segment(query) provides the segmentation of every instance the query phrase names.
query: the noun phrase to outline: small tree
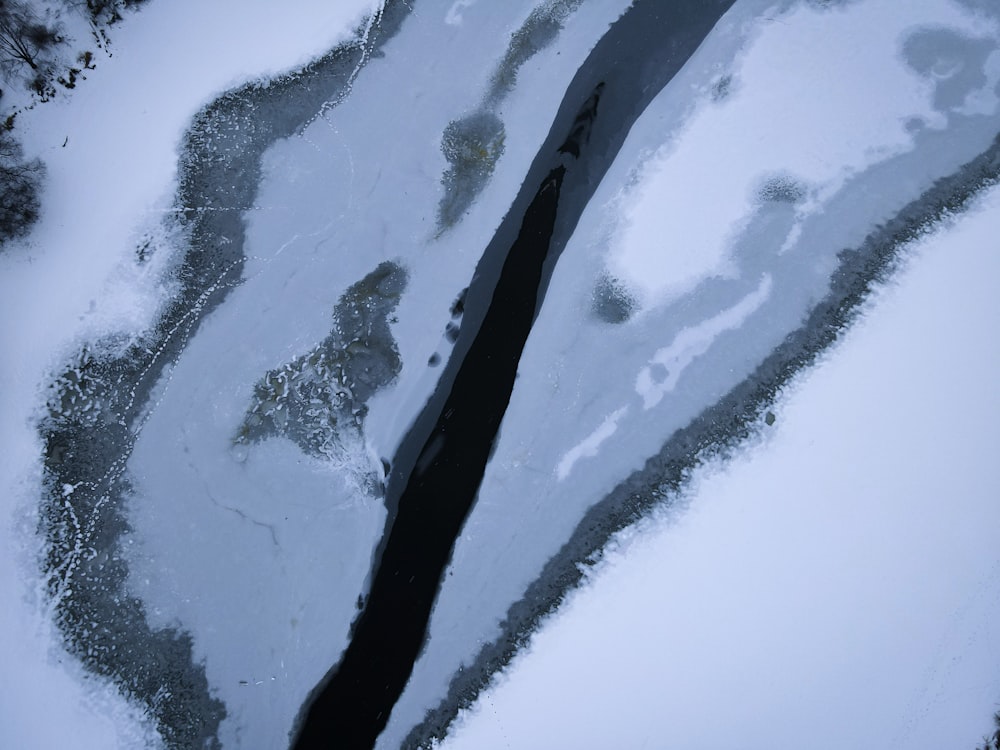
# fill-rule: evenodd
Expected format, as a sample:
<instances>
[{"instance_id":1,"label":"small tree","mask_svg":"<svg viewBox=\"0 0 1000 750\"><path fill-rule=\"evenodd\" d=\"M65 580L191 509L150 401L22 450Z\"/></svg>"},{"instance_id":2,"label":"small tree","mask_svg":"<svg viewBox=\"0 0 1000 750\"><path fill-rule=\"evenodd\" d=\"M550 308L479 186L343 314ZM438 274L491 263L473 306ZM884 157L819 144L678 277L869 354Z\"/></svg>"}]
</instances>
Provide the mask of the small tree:
<instances>
[{"instance_id":1,"label":"small tree","mask_svg":"<svg viewBox=\"0 0 1000 750\"><path fill-rule=\"evenodd\" d=\"M122 11L132 8L142 4L146 0L86 0L85 5L93 23L97 26L109 26L123 19Z\"/></svg>"},{"instance_id":2,"label":"small tree","mask_svg":"<svg viewBox=\"0 0 1000 750\"><path fill-rule=\"evenodd\" d=\"M0 61L9 73L26 67L37 74L48 61L47 58L50 51L63 40L54 28L50 28L38 18L30 6L20 0L0 0Z\"/></svg>"},{"instance_id":3,"label":"small tree","mask_svg":"<svg viewBox=\"0 0 1000 750\"><path fill-rule=\"evenodd\" d=\"M986 736L983 739L983 745L976 750L1000 750L1000 712L994 713L994 724L996 729L992 735Z\"/></svg>"},{"instance_id":4,"label":"small tree","mask_svg":"<svg viewBox=\"0 0 1000 750\"><path fill-rule=\"evenodd\" d=\"M22 147L8 131L0 131L0 244L25 235L39 216L40 204L39 194L45 171L44 166L39 159L24 161Z\"/></svg>"}]
</instances>

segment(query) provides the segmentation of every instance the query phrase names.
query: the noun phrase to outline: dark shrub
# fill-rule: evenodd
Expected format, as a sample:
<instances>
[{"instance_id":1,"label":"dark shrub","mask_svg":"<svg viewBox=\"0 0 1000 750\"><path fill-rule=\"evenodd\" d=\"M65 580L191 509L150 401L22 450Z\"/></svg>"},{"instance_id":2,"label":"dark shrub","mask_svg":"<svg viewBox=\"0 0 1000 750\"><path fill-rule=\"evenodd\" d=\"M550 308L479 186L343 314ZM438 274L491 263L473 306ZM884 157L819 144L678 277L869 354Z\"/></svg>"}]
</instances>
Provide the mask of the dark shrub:
<instances>
[{"instance_id":1,"label":"dark shrub","mask_svg":"<svg viewBox=\"0 0 1000 750\"><path fill-rule=\"evenodd\" d=\"M0 244L25 235L38 217L40 208L39 193L45 170L41 161L36 159L25 162L21 146L8 131L0 131Z\"/></svg>"}]
</instances>

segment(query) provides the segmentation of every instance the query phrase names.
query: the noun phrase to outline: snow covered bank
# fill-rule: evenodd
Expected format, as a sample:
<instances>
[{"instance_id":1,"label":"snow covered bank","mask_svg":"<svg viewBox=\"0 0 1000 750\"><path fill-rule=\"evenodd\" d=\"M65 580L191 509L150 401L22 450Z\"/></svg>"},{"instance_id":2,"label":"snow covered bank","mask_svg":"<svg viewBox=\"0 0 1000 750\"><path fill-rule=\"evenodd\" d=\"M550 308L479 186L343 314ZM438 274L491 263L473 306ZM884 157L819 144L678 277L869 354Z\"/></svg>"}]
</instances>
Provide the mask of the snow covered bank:
<instances>
[{"instance_id":1,"label":"snow covered bank","mask_svg":"<svg viewBox=\"0 0 1000 750\"><path fill-rule=\"evenodd\" d=\"M993 280L999 271L1000 190L993 188L973 210L908 249L902 272L867 304L864 317L821 361L786 388L773 408L777 419L728 463L711 462L695 471L680 505L620 534L581 588L534 636L529 647L476 703L441 748L657 747L714 748L726 737L743 747L810 747L967 748L978 746L1000 698L1000 557L992 540L1000 522L1000 475L994 457L1000 442L1000 397L994 383L1000 352L994 332L1000 316Z\"/></svg>"},{"instance_id":2,"label":"snow covered bank","mask_svg":"<svg viewBox=\"0 0 1000 750\"><path fill-rule=\"evenodd\" d=\"M134 255L144 233L157 226L173 195L178 143L194 112L231 84L292 67L347 37L373 3L366 0L333 4L298 0L284 5L279 15L268 2L152 3L115 29L111 58L97 57L97 66L69 97L45 104L18 116L17 129L29 156L41 155L49 167L42 222L21 246L11 246L0 259L0 304L4 321L0 334L0 411L3 415L0 460L3 487L0 586L5 602L0 629L11 649L5 681L0 689L0 744L12 747L97 747L136 746L144 732L136 713L93 677L86 685L74 667L67 671L46 614L39 611L35 507L38 501L41 448L32 424L45 398L42 388L53 371L82 338L147 327L163 298L162 273L164 258L140 268ZM117 731L107 717L119 717Z\"/></svg>"}]
</instances>

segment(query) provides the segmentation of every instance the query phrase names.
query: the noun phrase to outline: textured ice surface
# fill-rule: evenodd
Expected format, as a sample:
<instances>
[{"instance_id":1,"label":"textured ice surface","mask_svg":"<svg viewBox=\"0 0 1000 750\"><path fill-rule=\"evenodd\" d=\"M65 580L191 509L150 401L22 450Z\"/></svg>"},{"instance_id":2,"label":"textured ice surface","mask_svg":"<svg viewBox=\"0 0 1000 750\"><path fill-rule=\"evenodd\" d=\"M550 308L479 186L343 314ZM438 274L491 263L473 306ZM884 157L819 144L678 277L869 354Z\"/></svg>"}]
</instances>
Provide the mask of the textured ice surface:
<instances>
[{"instance_id":1,"label":"textured ice surface","mask_svg":"<svg viewBox=\"0 0 1000 750\"><path fill-rule=\"evenodd\" d=\"M459 539L432 618L431 636L403 701L430 693L500 631L510 601L517 600L551 555L568 540L586 510L655 454L668 438L748 376L827 293L842 250L860 246L867 235L943 177L989 147L1000 128L997 106L970 115L964 101L989 101L997 86L982 48L997 49L997 28L950 2L927 2L901 15L894 1L871 0L844 4L797 3L759 15L760 5L737 4L676 78L645 111L590 204L560 261L521 361L519 379L474 508ZM964 77L964 96L938 97L951 78L927 76L906 54L906 40L924 37L929 26L941 30L942 56L953 54L952 39L968 40L968 65L986 72ZM609 277L638 301L632 314L594 314L595 290L607 290ZM719 83L726 77L727 94L719 96Z\"/></svg>"},{"instance_id":2,"label":"textured ice surface","mask_svg":"<svg viewBox=\"0 0 1000 750\"><path fill-rule=\"evenodd\" d=\"M254 387L253 401L234 439L234 450L245 457L250 445L270 437L286 436L308 454L334 461L347 459L352 451L346 444L363 442L363 427L368 401L379 389L391 383L401 366L396 345L389 329L388 319L405 287L406 275L402 268L384 261L371 273L347 290L334 309L332 332L311 351L268 373Z\"/></svg>"},{"instance_id":3,"label":"textured ice surface","mask_svg":"<svg viewBox=\"0 0 1000 750\"><path fill-rule=\"evenodd\" d=\"M88 391L86 360L59 383L53 409L69 445L52 441L49 466L134 442L125 473L112 476L125 508L102 506L108 516L82 571L99 582L102 569L140 601L149 625L181 651L190 647L205 693L226 707L219 737L225 747L281 747L303 701L344 649L387 515L380 492L385 463L438 382L433 364L449 357L462 316L455 304L518 190L579 65L628 3L458 1L420 4L376 56L355 48L342 54L349 85L266 152L251 184L214 185L209 200L181 207L214 241L181 270L179 282L204 273L206 296L195 295L192 316L211 309L188 342L179 335L148 399L137 404L138 384L117 390L113 377ZM393 748L447 695L449 682L501 633L502 620L597 502L754 370L828 293L842 253L989 146L1000 127L996 18L970 15L967 4L930 0L901 11L894 0L837 3L740 1L640 117L590 202L558 263L526 349L493 457L441 588L426 646L379 746ZM247 131L202 132L235 148L256 143L254 106L270 100L264 87L235 102ZM78 478L65 477L54 486L56 507L77 508ZM190 184L181 195L198 198L203 185ZM107 395L108 399L76 399L77 392ZM122 536L122 556L105 554ZM361 32L377 32L378 15Z\"/></svg>"},{"instance_id":4,"label":"textured ice surface","mask_svg":"<svg viewBox=\"0 0 1000 750\"><path fill-rule=\"evenodd\" d=\"M966 213L904 249L904 265L889 284L878 289L857 325L824 355L821 367L799 374L772 405L771 421L757 419L760 432L729 461L713 460L695 470L674 505L620 533L586 575L586 585L571 594L491 687L459 721L441 748L650 747L717 747L721 737L737 734L742 748L787 748L807 744L818 747L982 748L1000 692L1000 555L991 540L1000 519L1000 470L993 459L1000 437L1000 394L994 385L1000 343L992 333L1000 316L993 280L999 268L1000 190L995 186Z\"/></svg>"},{"instance_id":5,"label":"textured ice surface","mask_svg":"<svg viewBox=\"0 0 1000 750\"><path fill-rule=\"evenodd\" d=\"M442 194L468 187L439 181L447 163L440 143L452 144L453 166L473 155L453 124L478 107L517 30L537 7L528 3L468 7L460 30L446 23L443 5L408 16L399 33L358 74L350 95L320 113L300 134L278 142L263 157L263 178L246 221L244 279L205 320L153 393L147 419L129 460L129 588L146 603L154 626L173 625L191 634L195 660L203 660L210 687L227 708L220 734L224 747L280 747L305 697L337 660L363 597L373 553L386 520L381 495L382 459L391 456L410 415L420 407L436 381L427 359L450 351L451 305L468 284L481 250L498 220L549 119L531 97L518 101L520 88L565 79L625 2L565 16L565 29L540 52L517 58L518 85L504 93L504 117L513 120L469 210L480 214L440 235L435 219Z\"/></svg>"}]
</instances>

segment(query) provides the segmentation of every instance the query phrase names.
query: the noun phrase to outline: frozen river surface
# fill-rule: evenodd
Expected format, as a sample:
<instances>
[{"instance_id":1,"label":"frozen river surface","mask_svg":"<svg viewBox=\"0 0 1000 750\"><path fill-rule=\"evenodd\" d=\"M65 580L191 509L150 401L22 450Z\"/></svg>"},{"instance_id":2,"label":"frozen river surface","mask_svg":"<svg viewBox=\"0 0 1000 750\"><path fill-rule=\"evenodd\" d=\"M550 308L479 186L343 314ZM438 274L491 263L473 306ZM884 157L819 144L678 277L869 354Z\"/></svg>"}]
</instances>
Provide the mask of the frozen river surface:
<instances>
[{"instance_id":1,"label":"frozen river surface","mask_svg":"<svg viewBox=\"0 0 1000 750\"><path fill-rule=\"evenodd\" d=\"M57 381L42 428L46 448L43 514L48 591L71 652L146 708L168 747L270 748L341 741L346 746L415 747L439 735L565 594L614 533L670 503L702 454L736 445L774 417L767 411L776 391L841 335L874 284L890 277L900 248L967 203L1000 175L1000 15L990 2L927 0L902 7L896 0L695 2L534 0L495 2L385 3L349 41L295 73L237 88L202 109L184 138L176 205L136 263L162 262L172 295L153 328L90 342Z\"/></svg>"}]
</instances>

